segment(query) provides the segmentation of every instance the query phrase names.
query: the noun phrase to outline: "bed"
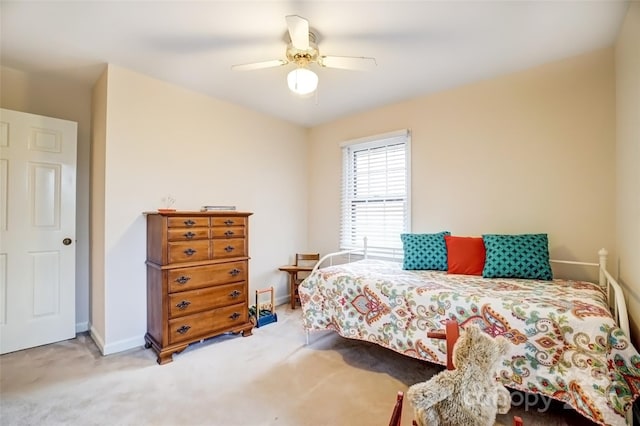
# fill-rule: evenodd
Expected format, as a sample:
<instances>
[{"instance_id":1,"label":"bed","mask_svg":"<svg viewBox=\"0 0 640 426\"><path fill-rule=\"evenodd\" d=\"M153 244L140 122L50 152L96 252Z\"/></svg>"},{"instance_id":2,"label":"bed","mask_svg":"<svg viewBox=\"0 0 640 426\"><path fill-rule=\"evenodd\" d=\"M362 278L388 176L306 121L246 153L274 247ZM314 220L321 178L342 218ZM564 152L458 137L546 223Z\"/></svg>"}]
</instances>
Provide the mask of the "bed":
<instances>
[{"instance_id":1,"label":"bed","mask_svg":"<svg viewBox=\"0 0 640 426\"><path fill-rule=\"evenodd\" d=\"M405 270L400 262L367 258L366 249L359 258L353 250L326 255L299 288L305 330L333 330L343 337L371 342L408 356L444 365L446 361L444 341L426 338L426 332L444 328L445 319L456 319L461 326L476 323L493 336L502 335L510 341L510 349L502 361L498 376L505 386L562 401L595 423L611 425L626 424L631 418L631 405L640 391L640 356L629 340L629 328L623 292L606 268L606 250L599 251L600 263L561 261L552 262L599 267L600 283L559 279L545 280L510 278L486 278L474 275L463 275L431 270ZM344 260L348 256L347 263L333 264L335 258Z\"/></svg>"}]
</instances>

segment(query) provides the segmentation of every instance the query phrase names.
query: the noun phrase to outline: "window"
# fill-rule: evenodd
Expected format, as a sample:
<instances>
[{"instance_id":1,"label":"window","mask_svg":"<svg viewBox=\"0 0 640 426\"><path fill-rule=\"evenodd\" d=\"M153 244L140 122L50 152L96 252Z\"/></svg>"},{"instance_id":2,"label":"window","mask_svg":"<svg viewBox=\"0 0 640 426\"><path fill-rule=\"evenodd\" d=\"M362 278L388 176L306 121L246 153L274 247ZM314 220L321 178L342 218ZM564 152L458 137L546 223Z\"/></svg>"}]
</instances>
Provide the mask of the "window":
<instances>
[{"instance_id":1,"label":"window","mask_svg":"<svg viewBox=\"0 0 640 426\"><path fill-rule=\"evenodd\" d=\"M377 257L398 257L402 252L401 232L409 232L410 190L409 156L410 150L410 134L408 130L405 130L342 143L343 161L342 209L340 240L341 249L349 249L363 246L366 236L370 254Z\"/></svg>"}]
</instances>

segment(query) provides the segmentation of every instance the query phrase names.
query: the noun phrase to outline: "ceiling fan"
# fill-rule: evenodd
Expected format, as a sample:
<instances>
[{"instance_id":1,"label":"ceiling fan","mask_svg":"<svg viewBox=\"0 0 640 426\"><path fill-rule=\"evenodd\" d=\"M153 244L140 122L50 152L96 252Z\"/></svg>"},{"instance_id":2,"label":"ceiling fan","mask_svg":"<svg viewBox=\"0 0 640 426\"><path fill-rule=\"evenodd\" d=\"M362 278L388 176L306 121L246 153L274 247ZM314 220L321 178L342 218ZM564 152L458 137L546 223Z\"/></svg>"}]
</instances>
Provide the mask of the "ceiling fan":
<instances>
[{"instance_id":1,"label":"ceiling fan","mask_svg":"<svg viewBox=\"0 0 640 426\"><path fill-rule=\"evenodd\" d=\"M231 70L244 71L283 66L293 62L297 67L289 73L287 79L290 90L299 95L306 95L315 91L318 83L318 76L308 66L314 63L322 67L355 70L370 70L377 66L375 58L369 57L336 56L320 55L318 47L316 43L317 37L309 28L308 20L297 15L287 15L286 20L290 40L285 53L285 59L279 59L243 64L233 65Z\"/></svg>"}]
</instances>

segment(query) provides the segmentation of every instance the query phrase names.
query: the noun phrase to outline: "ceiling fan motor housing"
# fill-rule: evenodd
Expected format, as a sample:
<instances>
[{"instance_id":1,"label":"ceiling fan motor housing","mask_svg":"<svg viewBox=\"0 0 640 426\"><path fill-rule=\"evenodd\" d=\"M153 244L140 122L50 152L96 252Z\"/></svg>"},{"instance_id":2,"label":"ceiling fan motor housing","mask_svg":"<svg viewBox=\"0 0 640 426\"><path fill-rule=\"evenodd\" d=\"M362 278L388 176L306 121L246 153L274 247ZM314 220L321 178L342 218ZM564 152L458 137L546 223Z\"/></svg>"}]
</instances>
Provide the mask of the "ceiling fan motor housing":
<instances>
[{"instance_id":1,"label":"ceiling fan motor housing","mask_svg":"<svg viewBox=\"0 0 640 426\"><path fill-rule=\"evenodd\" d=\"M299 66L304 67L308 66L311 62L317 62L319 51L316 42L316 38L315 33L309 32L309 45L308 49L303 50L295 48L291 42L287 46L286 56L289 61L295 63Z\"/></svg>"}]
</instances>

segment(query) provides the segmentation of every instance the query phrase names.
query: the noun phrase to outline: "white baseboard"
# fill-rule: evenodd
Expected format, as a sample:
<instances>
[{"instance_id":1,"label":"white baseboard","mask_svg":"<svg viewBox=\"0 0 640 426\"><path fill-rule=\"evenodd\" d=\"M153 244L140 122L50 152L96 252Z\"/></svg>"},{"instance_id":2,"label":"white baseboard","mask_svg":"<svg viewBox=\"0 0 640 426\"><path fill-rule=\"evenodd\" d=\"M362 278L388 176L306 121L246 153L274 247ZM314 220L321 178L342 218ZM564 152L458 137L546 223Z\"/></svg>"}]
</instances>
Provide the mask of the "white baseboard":
<instances>
[{"instance_id":1,"label":"white baseboard","mask_svg":"<svg viewBox=\"0 0 640 426\"><path fill-rule=\"evenodd\" d=\"M102 355L108 355L139 347L143 346L145 342L143 336L126 339L111 343L105 344L103 337L99 335L92 325L90 328L90 335L98 347Z\"/></svg>"},{"instance_id":2,"label":"white baseboard","mask_svg":"<svg viewBox=\"0 0 640 426\"><path fill-rule=\"evenodd\" d=\"M122 340L105 345L102 351L103 355L107 355L120 352L131 349L136 348L142 347L145 342L143 336L140 336Z\"/></svg>"},{"instance_id":3,"label":"white baseboard","mask_svg":"<svg viewBox=\"0 0 640 426\"><path fill-rule=\"evenodd\" d=\"M76 332L81 332L89 330L91 339L96 343L102 355L108 355L139 347L145 344L144 336L135 337L118 341L116 342L105 344L104 339L90 323L80 323L76 325ZM287 305L290 303L290 297L286 294L285 296L281 296L275 299L276 306Z\"/></svg>"},{"instance_id":4,"label":"white baseboard","mask_svg":"<svg viewBox=\"0 0 640 426\"><path fill-rule=\"evenodd\" d=\"M282 296L275 298L275 305L278 306L285 304L289 304L290 302L290 298L287 294L286 296Z\"/></svg>"},{"instance_id":5,"label":"white baseboard","mask_svg":"<svg viewBox=\"0 0 640 426\"><path fill-rule=\"evenodd\" d=\"M88 322L83 322L79 323L76 323L76 333L78 333L85 332L89 330L89 326Z\"/></svg>"}]
</instances>

